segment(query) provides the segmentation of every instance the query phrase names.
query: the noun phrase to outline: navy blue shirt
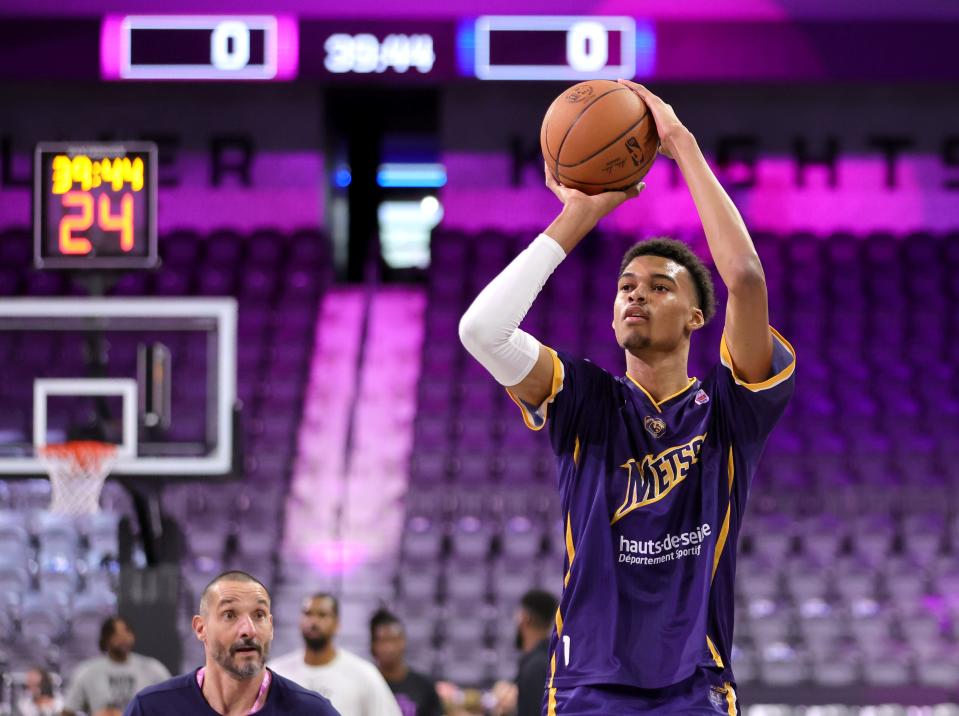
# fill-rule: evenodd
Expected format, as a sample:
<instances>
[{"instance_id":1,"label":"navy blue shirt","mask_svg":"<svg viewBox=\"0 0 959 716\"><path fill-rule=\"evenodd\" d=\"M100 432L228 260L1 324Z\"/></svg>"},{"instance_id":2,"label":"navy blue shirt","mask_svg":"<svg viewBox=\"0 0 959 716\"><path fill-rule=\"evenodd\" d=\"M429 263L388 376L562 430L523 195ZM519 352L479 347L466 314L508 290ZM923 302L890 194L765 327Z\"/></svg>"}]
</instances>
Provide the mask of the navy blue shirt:
<instances>
[{"instance_id":1,"label":"navy blue shirt","mask_svg":"<svg viewBox=\"0 0 959 716\"><path fill-rule=\"evenodd\" d=\"M549 689L598 684L618 684L644 688L660 688L679 683L702 667L720 670L727 681L735 681L730 668L733 626L733 586L737 543L749 487L766 440L793 392L795 354L787 341L774 331L773 371L770 379L752 385L736 376L724 341L721 346L721 361L702 382L693 378L683 390L658 402L629 377L611 375L592 363L554 353L554 383L545 416L521 404L528 427L547 430L557 460L567 556L564 589L550 645Z\"/></svg>"},{"instance_id":2,"label":"navy blue shirt","mask_svg":"<svg viewBox=\"0 0 959 716\"><path fill-rule=\"evenodd\" d=\"M211 708L203 696L197 681L196 671L192 671L140 691L126 709L124 716L169 716L173 714L180 716L218 716L216 711ZM256 716L340 716L327 699L271 671L272 679L266 701L262 709L256 712Z\"/></svg>"}]
</instances>

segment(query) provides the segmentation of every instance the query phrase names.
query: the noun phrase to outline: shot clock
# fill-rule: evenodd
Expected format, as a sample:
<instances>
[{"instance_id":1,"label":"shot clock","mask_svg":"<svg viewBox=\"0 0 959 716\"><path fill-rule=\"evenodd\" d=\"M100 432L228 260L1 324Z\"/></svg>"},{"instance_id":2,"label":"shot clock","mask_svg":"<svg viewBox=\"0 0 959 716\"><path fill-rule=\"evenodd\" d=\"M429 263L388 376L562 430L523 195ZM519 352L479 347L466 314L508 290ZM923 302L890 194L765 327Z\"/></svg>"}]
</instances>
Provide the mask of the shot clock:
<instances>
[{"instance_id":1,"label":"shot clock","mask_svg":"<svg viewBox=\"0 0 959 716\"><path fill-rule=\"evenodd\" d=\"M90 143L40 143L35 150L34 207L34 254L36 268L75 269L133 269L154 267L157 263L156 217L157 157L156 145L148 142Z\"/></svg>"}]
</instances>

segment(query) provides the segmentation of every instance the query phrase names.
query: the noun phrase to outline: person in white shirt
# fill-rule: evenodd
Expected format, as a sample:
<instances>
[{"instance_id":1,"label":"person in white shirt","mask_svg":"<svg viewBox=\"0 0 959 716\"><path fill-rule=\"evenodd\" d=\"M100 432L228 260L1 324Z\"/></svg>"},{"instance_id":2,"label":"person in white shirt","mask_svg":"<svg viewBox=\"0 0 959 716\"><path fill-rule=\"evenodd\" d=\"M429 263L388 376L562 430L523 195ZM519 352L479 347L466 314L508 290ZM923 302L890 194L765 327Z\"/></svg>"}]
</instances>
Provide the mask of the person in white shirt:
<instances>
[{"instance_id":1,"label":"person in white shirt","mask_svg":"<svg viewBox=\"0 0 959 716\"><path fill-rule=\"evenodd\" d=\"M339 625L339 603L332 594L318 593L304 601L300 624L305 647L288 654L272 659L268 665L273 671L329 699L342 716L402 716L399 707L386 681L374 665L356 655L335 646L334 641Z\"/></svg>"},{"instance_id":2,"label":"person in white shirt","mask_svg":"<svg viewBox=\"0 0 959 716\"><path fill-rule=\"evenodd\" d=\"M14 713L24 716L58 716L63 708L63 699L54 685L53 679L49 672L39 667L33 667L24 675L23 684L23 694L19 699Z\"/></svg>"},{"instance_id":3,"label":"person in white shirt","mask_svg":"<svg viewBox=\"0 0 959 716\"><path fill-rule=\"evenodd\" d=\"M122 617L114 616L105 620L101 627L99 646L104 656L88 659L78 664L71 677L64 701L64 714L86 713L95 715L100 711L121 713L139 690L170 678L170 673L164 665L157 659L132 652L136 638L131 627Z\"/></svg>"}]
</instances>

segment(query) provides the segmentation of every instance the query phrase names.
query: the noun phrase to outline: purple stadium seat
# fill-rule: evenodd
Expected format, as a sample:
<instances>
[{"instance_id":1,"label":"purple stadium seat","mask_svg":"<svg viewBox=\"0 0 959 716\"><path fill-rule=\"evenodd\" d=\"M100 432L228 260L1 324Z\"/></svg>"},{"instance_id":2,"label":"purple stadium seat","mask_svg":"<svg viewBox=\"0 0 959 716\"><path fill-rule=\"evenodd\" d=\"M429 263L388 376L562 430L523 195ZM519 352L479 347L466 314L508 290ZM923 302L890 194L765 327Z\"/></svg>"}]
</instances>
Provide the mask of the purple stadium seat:
<instances>
[{"instance_id":1,"label":"purple stadium seat","mask_svg":"<svg viewBox=\"0 0 959 716\"><path fill-rule=\"evenodd\" d=\"M184 268L188 270L196 265L202 243L200 237L193 231L176 231L161 237L158 242L159 249L164 265L176 268Z\"/></svg>"},{"instance_id":2,"label":"purple stadium seat","mask_svg":"<svg viewBox=\"0 0 959 716\"><path fill-rule=\"evenodd\" d=\"M245 240L234 232L226 230L220 230L212 233L204 242L206 251L205 264L209 267L223 267L235 265L242 255L245 247Z\"/></svg>"},{"instance_id":3,"label":"purple stadium seat","mask_svg":"<svg viewBox=\"0 0 959 716\"><path fill-rule=\"evenodd\" d=\"M407 521L403 535L402 552L406 560L416 564L423 564L435 562L440 556L443 548L444 531L437 521L424 515L418 515Z\"/></svg>"},{"instance_id":4,"label":"purple stadium seat","mask_svg":"<svg viewBox=\"0 0 959 716\"><path fill-rule=\"evenodd\" d=\"M530 558L522 556L516 556L502 559L495 563L491 571L491 588L494 600L503 607L507 614L518 603L523 594L537 585L537 576L534 571L530 569Z\"/></svg>"},{"instance_id":5,"label":"purple stadium seat","mask_svg":"<svg viewBox=\"0 0 959 716\"><path fill-rule=\"evenodd\" d=\"M760 555L744 554L739 556L737 570L740 580L737 585L739 589L744 590L744 595L751 600L764 600L771 601L777 599L779 595L781 582L778 565L766 557Z\"/></svg>"},{"instance_id":6,"label":"purple stadium seat","mask_svg":"<svg viewBox=\"0 0 959 716\"><path fill-rule=\"evenodd\" d=\"M189 285L186 277L183 272L171 269L164 269L157 273L154 278L154 291L161 296L168 296L183 295L187 293L189 289Z\"/></svg>"},{"instance_id":7,"label":"purple stadium seat","mask_svg":"<svg viewBox=\"0 0 959 716\"><path fill-rule=\"evenodd\" d=\"M843 609L836 607L817 595L816 597L803 599L799 602L797 624L798 632L808 648L823 650L826 646L834 643L837 636L843 633L846 616Z\"/></svg>"},{"instance_id":8,"label":"purple stadium seat","mask_svg":"<svg viewBox=\"0 0 959 716\"><path fill-rule=\"evenodd\" d=\"M448 603L457 605L458 609L469 611L470 606L477 608L486 601L489 587L489 578L487 565L482 562L456 561L456 568L447 570L445 577L445 594Z\"/></svg>"},{"instance_id":9,"label":"purple stadium seat","mask_svg":"<svg viewBox=\"0 0 959 716\"><path fill-rule=\"evenodd\" d=\"M275 273L258 268L265 264L257 263L255 268L245 272L240 286L240 291L245 300L253 302L265 302L271 299L275 291L277 277Z\"/></svg>"},{"instance_id":10,"label":"purple stadium seat","mask_svg":"<svg viewBox=\"0 0 959 716\"><path fill-rule=\"evenodd\" d=\"M813 603L825 600L829 595L834 580L834 576L830 569L830 562L809 556L801 556L785 561L783 571L784 583L787 593L795 600L804 604Z\"/></svg>"},{"instance_id":11,"label":"purple stadium seat","mask_svg":"<svg viewBox=\"0 0 959 716\"><path fill-rule=\"evenodd\" d=\"M141 273L127 273L118 281L113 291L113 295L124 296L142 296L147 294L148 290L148 278L147 274Z\"/></svg>"},{"instance_id":12,"label":"purple stadium seat","mask_svg":"<svg viewBox=\"0 0 959 716\"><path fill-rule=\"evenodd\" d=\"M38 542L40 552L48 558L54 558L61 557L71 561L76 558L80 534L76 520L72 517L47 511L40 511L34 515L31 529Z\"/></svg>"},{"instance_id":13,"label":"purple stadium seat","mask_svg":"<svg viewBox=\"0 0 959 716\"><path fill-rule=\"evenodd\" d=\"M454 647L480 644L485 640L486 625L484 621L479 618L474 610L470 615L462 618L453 618L445 621L442 628L443 641L447 644Z\"/></svg>"},{"instance_id":14,"label":"purple stadium seat","mask_svg":"<svg viewBox=\"0 0 959 716\"><path fill-rule=\"evenodd\" d=\"M448 379L448 376L432 375L428 376L422 376L418 388L418 396L417 409L419 415L436 417L451 413L454 406L454 400L453 395L454 387Z\"/></svg>"},{"instance_id":15,"label":"purple stadium seat","mask_svg":"<svg viewBox=\"0 0 959 716\"><path fill-rule=\"evenodd\" d=\"M247 242L247 252L246 259L249 266L254 267L269 267L268 275L275 273L272 269L281 259L285 248L285 238L279 231L267 230L261 230L253 233Z\"/></svg>"},{"instance_id":16,"label":"purple stadium seat","mask_svg":"<svg viewBox=\"0 0 959 716\"><path fill-rule=\"evenodd\" d=\"M909 684L912 678L913 660L912 656L906 645L899 642L892 641L884 645L881 656L877 654L868 654L864 668L864 679L867 684L884 687L903 686Z\"/></svg>"},{"instance_id":17,"label":"purple stadium seat","mask_svg":"<svg viewBox=\"0 0 959 716\"><path fill-rule=\"evenodd\" d=\"M737 684L742 685L754 683L759 680L759 660L754 646L750 643L741 640L740 642L734 643L731 656L732 666L737 678Z\"/></svg>"},{"instance_id":18,"label":"purple stadium seat","mask_svg":"<svg viewBox=\"0 0 959 716\"><path fill-rule=\"evenodd\" d=\"M794 686L807 680L809 675L809 666L804 654L784 641L766 642L761 650L762 659L761 664L761 671L764 682L771 686Z\"/></svg>"},{"instance_id":19,"label":"purple stadium seat","mask_svg":"<svg viewBox=\"0 0 959 716\"><path fill-rule=\"evenodd\" d=\"M748 603L748 614L749 632L759 644L771 644L787 639L791 633L794 616L791 609L781 603L768 599L755 598Z\"/></svg>"},{"instance_id":20,"label":"purple stadium seat","mask_svg":"<svg viewBox=\"0 0 959 716\"><path fill-rule=\"evenodd\" d=\"M21 283L20 277L14 270L0 270L0 295L5 296L10 296L19 295Z\"/></svg>"},{"instance_id":21,"label":"purple stadium seat","mask_svg":"<svg viewBox=\"0 0 959 716\"><path fill-rule=\"evenodd\" d=\"M320 278L315 271L309 270L300 270L296 269L286 275L283 284L283 296L285 300L289 300L304 299L315 295L319 286Z\"/></svg>"},{"instance_id":22,"label":"purple stadium seat","mask_svg":"<svg viewBox=\"0 0 959 716\"><path fill-rule=\"evenodd\" d=\"M483 419L492 412L489 408L484 409L472 408L461 411L461 419L457 420L453 426L453 430L461 450L473 453L489 453L496 443L494 432L496 424Z\"/></svg>"},{"instance_id":23,"label":"purple stadium seat","mask_svg":"<svg viewBox=\"0 0 959 716\"><path fill-rule=\"evenodd\" d=\"M29 592L24 593L19 612L20 632L24 644L28 649L47 648L53 643L57 643L65 636L66 626L67 601L62 593Z\"/></svg>"},{"instance_id":24,"label":"purple stadium seat","mask_svg":"<svg viewBox=\"0 0 959 716\"><path fill-rule=\"evenodd\" d=\"M523 560L531 561L538 556L542 548L543 538L541 527L526 515L516 514L505 521L501 535L501 552L504 558L516 562Z\"/></svg>"},{"instance_id":25,"label":"purple stadium seat","mask_svg":"<svg viewBox=\"0 0 959 716\"><path fill-rule=\"evenodd\" d=\"M0 235L0 262L5 267L20 269L30 266L33 258L33 242L32 233L29 228L25 229L14 228L5 230Z\"/></svg>"},{"instance_id":26,"label":"purple stadium seat","mask_svg":"<svg viewBox=\"0 0 959 716\"><path fill-rule=\"evenodd\" d=\"M942 644L936 653L922 659L918 659L916 663L916 671L919 684L942 689L952 689L956 683L959 683L959 650L954 642Z\"/></svg>"},{"instance_id":27,"label":"purple stadium seat","mask_svg":"<svg viewBox=\"0 0 959 716\"><path fill-rule=\"evenodd\" d=\"M432 453L421 450L411 459L411 483L415 485L432 485L445 482L448 476L449 468L446 452Z\"/></svg>"},{"instance_id":28,"label":"purple stadium seat","mask_svg":"<svg viewBox=\"0 0 959 716\"><path fill-rule=\"evenodd\" d=\"M871 591L869 596L861 596L850 599L850 614L847 626L851 634L863 650L877 650L892 636L896 615L890 607L884 606L873 599Z\"/></svg>"},{"instance_id":29,"label":"purple stadium seat","mask_svg":"<svg viewBox=\"0 0 959 716\"><path fill-rule=\"evenodd\" d=\"M544 452L538 449L528 450L512 450L504 449L500 454L500 459L502 463L502 483L509 485L518 485L539 482L548 474L552 478L551 468L553 464L552 459Z\"/></svg>"},{"instance_id":30,"label":"purple stadium seat","mask_svg":"<svg viewBox=\"0 0 959 716\"><path fill-rule=\"evenodd\" d=\"M72 559L62 556L49 556L42 554L38 557L39 567L38 578L39 590L44 594L60 596L66 603L78 591L79 577Z\"/></svg>"},{"instance_id":31,"label":"purple stadium seat","mask_svg":"<svg viewBox=\"0 0 959 716\"><path fill-rule=\"evenodd\" d=\"M23 512L11 509L0 509L0 554L5 554L8 548L13 548L21 545L26 546L29 542L29 535L26 518ZM9 502L13 497L8 497Z\"/></svg>"},{"instance_id":32,"label":"purple stadium seat","mask_svg":"<svg viewBox=\"0 0 959 716\"><path fill-rule=\"evenodd\" d=\"M811 676L814 683L821 687L848 687L858 683L862 677L862 658L859 652L842 641L838 641L827 645L825 649L811 660Z\"/></svg>"},{"instance_id":33,"label":"purple stadium seat","mask_svg":"<svg viewBox=\"0 0 959 716\"><path fill-rule=\"evenodd\" d=\"M63 285L62 277L59 273L43 272L29 272L26 277L26 290L28 294L35 296L53 296L57 295L61 292Z\"/></svg>"},{"instance_id":34,"label":"purple stadium seat","mask_svg":"<svg viewBox=\"0 0 959 716\"><path fill-rule=\"evenodd\" d=\"M78 595L74 601L70 624L70 638L72 642L87 649L97 642L101 626L104 620L116 612L116 597L109 592L95 591L89 591Z\"/></svg>"},{"instance_id":35,"label":"purple stadium seat","mask_svg":"<svg viewBox=\"0 0 959 716\"><path fill-rule=\"evenodd\" d=\"M289 267L309 267L316 266L329 259L329 245L325 238L317 231L310 229L295 231L290 237L287 244L289 248L288 263Z\"/></svg>"},{"instance_id":36,"label":"purple stadium seat","mask_svg":"<svg viewBox=\"0 0 959 716\"><path fill-rule=\"evenodd\" d=\"M232 271L220 268L206 268L199 274L198 285L198 290L201 295L217 296L230 295L233 291L234 283Z\"/></svg>"},{"instance_id":37,"label":"purple stadium seat","mask_svg":"<svg viewBox=\"0 0 959 716\"><path fill-rule=\"evenodd\" d=\"M434 450L442 449L449 443L450 439L451 429L450 425L446 420L432 416L418 416L414 429L417 442L429 447Z\"/></svg>"},{"instance_id":38,"label":"purple stadium seat","mask_svg":"<svg viewBox=\"0 0 959 716\"><path fill-rule=\"evenodd\" d=\"M438 566L432 560L418 564L416 569L407 569L403 571L401 579L401 588L403 596L407 603L415 601L422 603L432 604L436 597L438 582Z\"/></svg>"},{"instance_id":39,"label":"purple stadium seat","mask_svg":"<svg viewBox=\"0 0 959 716\"><path fill-rule=\"evenodd\" d=\"M480 452L466 452L453 458L451 472L453 481L460 484L468 484L483 485L494 481L495 477L500 471L495 459L491 457L479 447Z\"/></svg>"},{"instance_id":40,"label":"purple stadium seat","mask_svg":"<svg viewBox=\"0 0 959 716\"><path fill-rule=\"evenodd\" d=\"M13 595L22 594L31 588L31 579L27 569L26 552L15 549L4 553L0 560L0 595ZM0 611L5 611L5 599L0 601L3 606Z\"/></svg>"},{"instance_id":41,"label":"purple stadium seat","mask_svg":"<svg viewBox=\"0 0 959 716\"><path fill-rule=\"evenodd\" d=\"M492 524L479 517L467 514L454 521L450 534L451 554L456 560L473 561L485 560L490 553L494 528Z\"/></svg>"},{"instance_id":42,"label":"purple stadium seat","mask_svg":"<svg viewBox=\"0 0 959 716\"><path fill-rule=\"evenodd\" d=\"M846 520L833 513L823 513L806 520L800 532L802 548L806 554L820 560L831 560L838 554L850 530Z\"/></svg>"}]
</instances>

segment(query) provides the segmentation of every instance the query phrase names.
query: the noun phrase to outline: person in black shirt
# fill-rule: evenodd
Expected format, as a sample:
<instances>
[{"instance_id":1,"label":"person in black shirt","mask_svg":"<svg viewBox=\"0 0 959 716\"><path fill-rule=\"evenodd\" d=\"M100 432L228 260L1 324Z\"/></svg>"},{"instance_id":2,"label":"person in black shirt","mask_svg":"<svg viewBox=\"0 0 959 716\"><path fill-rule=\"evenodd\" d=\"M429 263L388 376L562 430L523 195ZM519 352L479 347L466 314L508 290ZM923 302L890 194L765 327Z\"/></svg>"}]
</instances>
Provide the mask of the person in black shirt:
<instances>
[{"instance_id":1,"label":"person in black shirt","mask_svg":"<svg viewBox=\"0 0 959 716\"><path fill-rule=\"evenodd\" d=\"M550 593L540 590L529 590L521 599L517 617L517 647L522 651L517 678L517 716L540 716L548 671L549 651L549 639L558 604L556 598Z\"/></svg>"},{"instance_id":2,"label":"person in black shirt","mask_svg":"<svg viewBox=\"0 0 959 716\"><path fill-rule=\"evenodd\" d=\"M370 648L374 661L393 692L404 716L441 716L442 709L433 680L410 669L405 658L406 642L405 631L398 617L385 609L380 609L371 617L370 628L371 643Z\"/></svg>"}]
</instances>

